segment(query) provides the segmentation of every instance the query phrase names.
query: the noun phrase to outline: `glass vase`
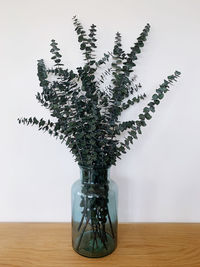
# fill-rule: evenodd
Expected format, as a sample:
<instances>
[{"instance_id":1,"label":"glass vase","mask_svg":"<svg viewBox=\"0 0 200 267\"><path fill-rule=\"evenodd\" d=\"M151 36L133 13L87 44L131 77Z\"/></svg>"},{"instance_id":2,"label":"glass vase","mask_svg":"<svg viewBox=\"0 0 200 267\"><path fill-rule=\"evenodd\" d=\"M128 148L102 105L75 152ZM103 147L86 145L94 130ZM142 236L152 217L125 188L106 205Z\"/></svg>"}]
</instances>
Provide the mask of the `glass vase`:
<instances>
[{"instance_id":1,"label":"glass vase","mask_svg":"<svg viewBox=\"0 0 200 267\"><path fill-rule=\"evenodd\" d=\"M117 202L118 192L116 183L110 179L110 168L91 168L80 166L80 179L75 182L72 186L71 196L72 198L72 245L74 250L81 255L92 258L105 256L113 252L117 245L117 226L118 222L117 213Z\"/></svg>"}]
</instances>

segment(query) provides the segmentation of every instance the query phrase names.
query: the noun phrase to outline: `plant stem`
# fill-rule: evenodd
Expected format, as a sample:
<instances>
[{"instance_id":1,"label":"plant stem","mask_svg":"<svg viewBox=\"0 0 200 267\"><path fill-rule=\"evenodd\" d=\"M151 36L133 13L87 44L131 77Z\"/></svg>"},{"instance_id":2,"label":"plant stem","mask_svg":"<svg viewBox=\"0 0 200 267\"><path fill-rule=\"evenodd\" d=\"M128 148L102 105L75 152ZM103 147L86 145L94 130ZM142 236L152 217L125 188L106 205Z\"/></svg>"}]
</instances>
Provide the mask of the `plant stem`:
<instances>
[{"instance_id":1,"label":"plant stem","mask_svg":"<svg viewBox=\"0 0 200 267\"><path fill-rule=\"evenodd\" d=\"M88 217L85 225L81 234L78 244L76 249L79 250L80 245L83 237L83 235L89 222L90 218Z\"/></svg>"},{"instance_id":2,"label":"plant stem","mask_svg":"<svg viewBox=\"0 0 200 267\"><path fill-rule=\"evenodd\" d=\"M92 226L93 234L93 240L92 251L94 251L95 239L95 231L94 226Z\"/></svg>"},{"instance_id":3,"label":"plant stem","mask_svg":"<svg viewBox=\"0 0 200 267\"><path fill-rule=\"evenodd\" d=\"M82 217L80 223L78 227L78 231L79 231L82 225L85 215L85 210L87 209L84 208Z\"/></svg>"},{"instance_id":4,"label":"plant stem","mask_svg":"<svg viewBox=\"0 0 200 267\"><path fill-rule=\"evenodd\" d=\"M109 209L108 211L108 217L111 230L111 231L113 238L115 238L113 229L111 220L109 212Z\"/></svg>"},{"instance_id":5,"label":"plant stem","mask_svg":"<svg viewBox=\"0 0 200 267\"><path fill-rule=\"evenodd\" d=\"M108 241L105 229L105 224L104 222L102 226L103 228L103 235L105 238L106 243Z\"/></svg>"},{"instance_id":6,"label":"plant stem","mask_svg":"<svg viewBox=\"0 0 200 267\"><path fill-rule=\"evenodd\" d=\"M101 240L106 250L107 250L107 248L104 238L101 233L101 229L99 225L99 231L97 232L99 236L99 237Z\"/></svg>"},{"instance_id":7,"label":"plant stem","mask_svg":"<svg viewBox=\"0 0 200 267\"><path fill-rule=\"evenodd\" d=\"M98 244L97 235L97 227L95 227L95 238L96 244L96 248L98 248Z\"/></svg>"}]
</instances>

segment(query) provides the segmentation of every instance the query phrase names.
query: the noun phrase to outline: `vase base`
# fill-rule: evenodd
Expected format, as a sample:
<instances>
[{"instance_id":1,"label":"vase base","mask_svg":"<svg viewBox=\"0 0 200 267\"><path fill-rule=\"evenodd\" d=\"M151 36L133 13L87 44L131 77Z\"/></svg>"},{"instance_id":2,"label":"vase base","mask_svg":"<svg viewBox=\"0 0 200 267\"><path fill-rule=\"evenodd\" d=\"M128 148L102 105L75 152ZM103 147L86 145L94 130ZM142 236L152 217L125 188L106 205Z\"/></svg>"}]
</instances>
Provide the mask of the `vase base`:
<instances>
[{"instance_id":1,"label":"vase base","mask_svg":"<svg viewBox=\"0 0 200 267\"><path fill-rule=\"evenodd\" d=\"M106 256L110 254L114 251L116 247L116 243L114 239L107 233L106 234L106 238L107 240L104 245L99 237L95 240L92 238L91 237L93 236L93 232L91 231L86 231L82 239L82 241L78 249L77 248L78 242L79 244L79 239L80 237L77 238L75 242L75 247L72 248L79 254L86 257L93 258L97 258Z\"/></svg>"}]
</instances>

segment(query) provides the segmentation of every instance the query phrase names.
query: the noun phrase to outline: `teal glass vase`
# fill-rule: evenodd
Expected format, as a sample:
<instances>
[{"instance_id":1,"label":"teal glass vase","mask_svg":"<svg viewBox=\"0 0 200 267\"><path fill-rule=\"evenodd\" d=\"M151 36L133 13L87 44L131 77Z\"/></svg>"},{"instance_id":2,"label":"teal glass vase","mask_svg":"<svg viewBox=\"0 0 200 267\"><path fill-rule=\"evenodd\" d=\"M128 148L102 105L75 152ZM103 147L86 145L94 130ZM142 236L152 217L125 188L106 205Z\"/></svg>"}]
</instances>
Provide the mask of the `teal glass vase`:
<instances>
[{"instance_id":1,"label":"teal glass vase","mask_svg":"<svg viewBox=\"0 0 200 267\"><path fill-rule=\"evenodd\" d=\"M80 179L75 182L72 186L71 196L72 210L72 246L75 251L81 255L88 257L95 258L102 257L111 254L115 249L117 245L117 228L118 224L117 211L117 207L118 191L116 183L110 179L110 168L91 168L80 166Z\"/></svg>"}]
</instances>

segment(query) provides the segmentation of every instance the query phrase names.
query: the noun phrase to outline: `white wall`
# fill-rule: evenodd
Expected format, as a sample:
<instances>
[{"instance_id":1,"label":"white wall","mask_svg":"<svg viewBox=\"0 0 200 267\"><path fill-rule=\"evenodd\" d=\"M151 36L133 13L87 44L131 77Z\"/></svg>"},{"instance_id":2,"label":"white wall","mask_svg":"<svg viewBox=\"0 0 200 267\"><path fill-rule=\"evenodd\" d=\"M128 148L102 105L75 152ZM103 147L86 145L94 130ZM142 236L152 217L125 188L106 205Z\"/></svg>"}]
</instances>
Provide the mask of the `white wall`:
<instances>
[{"instance_id":1,"label":"white wall","mask_svg":"<svg viewBox=\"0 0 200 267\"><path fill-rule=\"evenodd\" d=\"M119 187L119 221L155 221L200 222L200 163L200 144L199 140L200 132L200 107L199 103L200 95L200 32L199 28L200 20L199 12L200 8L200 1L196 0L122 0L98 0L75 0L71 1L63 0L0 0L0 7L0 85L1 91L0 114L1 127L0 136L0 221L70 221L70 188L72 184L79 176L79 170L67 148L46 134L39 132L37 128L18 125L17 117L36 115L40 117L48 117L48 111L44 110L37 102L35 98L36 92L40 90L36 72L36 60L42 58L49 62L49 44L52 37L57 40L64 56L64 61L73 68L83 63L71 19L76 13L84 26L88 27L93 23L98 26L98 46L97 54L101 58L102 52L112 50L115 31L121 31L123 38L124 48L128 51L129 46L134 42L147 22L152 26L151 33L139 58L136 71L137 75L149 97L165 77L177 69L183 73L181 79L176 83L158 108L156 113L132 148L112 170L111 175ZM138 109L133 108L124 114L124 119L130 119L137 115Z\"/></svg>"}]
</instances>

